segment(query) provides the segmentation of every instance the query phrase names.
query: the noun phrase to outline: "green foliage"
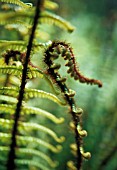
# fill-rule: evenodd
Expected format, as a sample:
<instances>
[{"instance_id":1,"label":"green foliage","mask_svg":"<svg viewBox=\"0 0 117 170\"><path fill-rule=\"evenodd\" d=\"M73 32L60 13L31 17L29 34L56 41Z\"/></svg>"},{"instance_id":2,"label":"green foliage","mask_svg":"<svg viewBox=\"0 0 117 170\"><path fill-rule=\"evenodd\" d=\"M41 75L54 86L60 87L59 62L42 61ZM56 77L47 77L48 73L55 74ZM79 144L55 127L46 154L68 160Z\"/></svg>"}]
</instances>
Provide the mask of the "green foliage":
<instances>
[{"instance_id":1,"label":"green foliage","mask_svg":"<svg viewBox=\"0 0 117 170\"><path fill-rule=\"evenodd\" d=\"M84 153L83 144L83 137L87 136L87 132L82 129L82 120L81 116L83 111L76 106L75 97L75 92L68 87L66 83L66 78L62 77L59 71L61 64L57 64L55 60L62 58L66 61L65 66L69 67L67 73L76 80L82 83L95 84L101 87L102 83L98 80L88 78L83 75L77 67L73 51L69 44L59 41L51 41L43 43L43 33L40 37L40 42L38 39L38 35L40 34L43 24L55 25L70 32L74 31L74 26L73 26L62 18L50 12L43 10L46 9L55 9L58 7L56 3L46 0L37 1L37 5L36 7L29 3L24 3L19 0L1 0L0 24L5 34L9 30L14 33L14 28L18 35L20 40L12 40L11 36L9 41L7 37L0 41L0 72L1 76L0 95L0 161L2 162L0 165L0 169L14 170L15 169L25 169L35 170L39 169L43 170L56 169L58 162L53 160L50 155L54 153L59 153L62 149L62 143L65 140L64 133L59 138L54 126L63 127L60 124L64 122L64 113L62 109L62 114L55 113L54 109L51 109L51 106L54 107L53 101L56 108L66 106L69 108L69 112L71 116L70 125L75 137L75 142L71 142L71 150L76 157L76 161L68 160L66 162L69 170L80 170L82 167L82 163L83 159L89 159L91 155L89 152ZM40 60L43 60L43 65L36 63L33 64L33 57L38 56ZM46 99L53 104L46 108ZM50 90L49 87L53 88L51 93L46 90ZM47 89L44 89L47 83ZM42 52L42 58L40 57Z\"/></svg>"}]
</instances>

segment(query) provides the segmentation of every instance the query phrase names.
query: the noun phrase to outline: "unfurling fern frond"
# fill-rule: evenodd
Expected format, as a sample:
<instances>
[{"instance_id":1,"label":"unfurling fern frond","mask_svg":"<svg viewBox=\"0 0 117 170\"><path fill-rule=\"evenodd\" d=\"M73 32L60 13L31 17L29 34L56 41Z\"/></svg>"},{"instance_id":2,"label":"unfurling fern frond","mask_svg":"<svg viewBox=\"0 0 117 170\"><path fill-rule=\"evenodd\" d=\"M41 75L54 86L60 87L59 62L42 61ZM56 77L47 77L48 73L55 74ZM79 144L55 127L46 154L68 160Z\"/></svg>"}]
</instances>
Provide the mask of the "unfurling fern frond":
<instances>
[{"instance_id":1,"label":"unfurling fern frond","mask_svg":"<svg viewBox=\"0 0 117 170\"><path fill-rule=\"evenodd\" d=\"M61 151L62 147L61 143L66 139L61 134L60 138L52 126L58 124L58 128L64 121L64 112L62 117L59 115L54 115L54 109L46 111L41 104L42 109L38 107L38 102L35 108L31 101L36 101L35 98L43 99L47 99L61 106L68 106L72 119L70 123L71 128L74 132L75 139L75 143L71 144L70 146L72 153L76 155L76 165L73 161L68 161L67 165L70 170L80 170L82 165L83 158L87 159L91 156L89 152L84 153L83 146L83 137L87 136L87 132L82 129L81 122L82 109L77 108L74 96L76 91L70 90L66 84L66 78L62 77L59 73L60 64L55 64L54 60L60 56L68 62L64 65L69 67L68 73L76 80L78 80L83 83L92 84L96 84L100 87L102 86L101 82L98 80L88 78L82 75L76 65L75 58L72 48L67 43L56 41L43 43L39 43L36 36L39 32L38 27L39 29L40 24L46 23L55 25L70 32L74 30L73 26L62 18L49 12L43 10L44 8L51 9L55 9L59 6L49 0L37 0L36 7L33 7L29 4L24 3L20 0L0 0L0 2L12 4L12 11L10 8L7 12L2 9L0 13L0 25L4 26L8 29L9 23L13 29L15 23L16 30L21 29L17 26L25 26L27 36L24 40L16 41L0 40L0 73L2 77L2 82L0 86L0 163L0 169L15 170L24 170L35 169L46 170L55 169L59 162L51 160L49 153L58 153ZM35 79L40 82L41 78L43 78L44 82L49 84L52 87L53 93L44 90L40 90L40 83L36 88L32 85L35 83ZM43 68L40 63L32 64L32 57L40 52L44 52L44 62L47 68ZM48 121L52 123L50 129ZM32 87L29 88L31 83ZM56 89L54 84L56 84Z\"/></svg>"},{"instance_id":2,"label":"unfurling fern frond","mask_svg":"<svg viewBox=\"0 0 117 170\"><path fill-rule=\"evenodd\" d=\"M75 92L70 89L67 86L65 82L66 82L66 79L62 78L58 71L59 70L61 65L59 64L55 64L54 61L56 59L60 56L64 58L64 60L68 60L68 61L65 66L68 66L69 68L70 69L66 72L69 73L70 73L72 77L74 77L75 80L79 80L81 82L89 84L97 84L100 88L102 85L101 81L93 79L89 79L89 78L83 76L77 68L74 55L73 54L72 50L69 46L69 45L62 42L53 42L52 44L48 46L48 47L45 51L45 56L44 61L47 66L48 66L47 70L47 74L49 74L53 82L55 82L60 89L61 91L64 95L64 97L70 108L70 113L72 117L72 121L74 122L71 122L72 126L73 131L74 129L75 137L75 142L77 142L71 145L75 147L71 147L73 154L74 152L77 158L77 162L76 165L73 165L71 161L69 163L68 161L68 166L70 169L70 170L74 169L78 170L81 169L82 163L82 158L86 158L87 159L91 157L91 154L88 152L85 153L82 146L82 138L86 136L87 136L87 132L84 130L82 130L81 123L81 117L82 111L81 109L77 109L74 98Z\"/></svg>"},{"instance_id":3,"label":"unfurling fern frond","mask_svg":"<svg viewBox=\"0 0 117 170\"><path fill-rule=\"evenodd\" d=\"M81 83L94 84L99 85L97 86L102 87L102 84L100 80L90 79L86 77L82 74L80 72L79 68L77 68L77 67L74 54L73 53L72 48L67 44L63 42L54 42L49 46L49 50L48 48L47 53L45 58L45 62L47 65L50 64L50 68L56 70L58 70L60 67L60 65L56 65L52 62L55 60L61 55L63 59L67 61L68 62L64 65L70 68L69 69L68 68L67 73L71 75L75 80L79 80ZM47 55L50 55L50 61L46 61ZM61 79L60 81L62 81Z\"/></svg>"}]
</instances>

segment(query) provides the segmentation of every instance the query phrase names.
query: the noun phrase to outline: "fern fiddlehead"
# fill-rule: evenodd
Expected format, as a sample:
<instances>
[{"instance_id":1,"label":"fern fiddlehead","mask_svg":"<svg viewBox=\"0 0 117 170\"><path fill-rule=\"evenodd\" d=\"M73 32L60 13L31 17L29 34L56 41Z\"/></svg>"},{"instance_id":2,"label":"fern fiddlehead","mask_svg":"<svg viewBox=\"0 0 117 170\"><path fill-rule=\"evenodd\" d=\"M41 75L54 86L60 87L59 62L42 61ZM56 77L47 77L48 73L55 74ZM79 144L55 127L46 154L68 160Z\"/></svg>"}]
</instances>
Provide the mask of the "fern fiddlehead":
<instances>
[{"instance_id":1,"label":"fern fiddlehead","mask_svg":"<svg viewBox=\"0 0 117 170\"><path fill-rule=\"evenodd\" d=\"M74 144L70 147L76 152L77 161L76 166L76 168L75 167L71 161L69 162L68 163L68 167L72 169L74 167L75 169L80 170L82 163L82 157L86 158L90 158L90 156L91 156L89 152L85 153L84 152L82 145L82 138L87 135L87 132L81 128L80 122L82 111L82 110L76 107L76 102L75 104L74 97L75 93L67 87L66 82L65 84L66 79L61 77L58 71L61 65L59 64L55 64L54 61L56 59L61 55L64 59L64 60L68 60L68 61L65 66L68 66L69 68L67 72L71 74L71 77L74 77L75 80L78 80L83 83L92 84L97 84L100 88L102 85L101 81L93 79L90 79L82 75L78 69L77 69L74 55L69 45L62 42L54 42L45 50L45 54L44 61L48 67L47 70L47 74L49 74L52 80L57 84L61 91L64 95L64 97L70 107L70 113L72 116L73 124L72 126L74 130L75 134L75 138L76 144Z\"/></svg>"},{"instance_id":2,"label":"fern fiddlehead","mask_svg":"<svg viewBox=\"0 0 117 170\"><path fill-rule=\"evenodd\" d=\"M79 69L76 64L75 57L73 53L72 48L67 43L61 42L53 42L50 48L51 57L53 60L58 58L60 55L64 58L62 59L69 61L64 65L70 68L67 71L68 74L76 80L78 80L82 83L93 84L99 85L97 86L102 87L102 84L100 80L91 79L86 77L82 74L81 73ZM57 67L58 66L51 65L51 67ZM58 68L54 68L56 69Z\"/></svg>"}]
</instances>

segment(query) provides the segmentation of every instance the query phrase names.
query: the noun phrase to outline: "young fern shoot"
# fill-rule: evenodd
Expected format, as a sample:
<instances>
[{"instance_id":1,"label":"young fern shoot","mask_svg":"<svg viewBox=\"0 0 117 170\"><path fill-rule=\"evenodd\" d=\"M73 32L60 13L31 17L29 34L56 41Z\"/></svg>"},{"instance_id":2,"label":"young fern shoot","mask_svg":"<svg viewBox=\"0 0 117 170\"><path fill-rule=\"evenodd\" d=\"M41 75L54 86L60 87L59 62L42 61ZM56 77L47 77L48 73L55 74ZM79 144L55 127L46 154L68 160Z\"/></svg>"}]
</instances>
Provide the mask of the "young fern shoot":
<instances>
[{"instance_id":1,"label":"young fern shoot","mask_svg":"<svg viewBox=\"0 0 117 170\"><path fill-rule=\"evenodd\" d=\"M74 152L76 152L76 165L75 165L71 162L72 161L68 162L68 167L72 170L74 166L74 169L80 170L82 166L82 159L83 157L87 159L91 157L91 154L88 152L84 153L82 145L82 138L86 136L87 136L87 132L84 130L82 130L81 123L80 124L81 119L82 109L78 108L77 107L74 99L74 95L75 95L74 91L68 88L65 82L66 82L66 78L61 77L61 76L58 71L60 69L61 65L59 64L55 64L54 61L55 60L60 56L65 60L68 60L68 62L64 65L69 67L67 73L70 73L71 77L74 77L75 80L79 80L81 83L94 84L99 85L97 86L102 87L102 85L101 81L93 79L90 79L81 74L79 70L76 65L75 58L75 57L71 48L69 45L63 42L55 42L55 41L46 49L45 54L44 61L48 67L47 68L47 72L54 83L56 83L58 87L64 95L64 97L70 108L70 113L72 117L72 127L74 131L75 135L75 144L72 144L72 147L71 147Z\"/></svg>"},{"instance_id":2,"label":"young fern shoot","mask_svg":"<svg viewBox=\"0 0 117 170\"><path fill-rule=\"evenodd\" d=\"M43 43L37 41L37 34L39 35L41 27L38 27L44 23L53 24L70 32L74 31L74 26L60 17L43 9L57 9L57 4L48 0L38 0L35 8L29 3L25 3L20 0L0 0L0 3L6 3L10 4L8 7L8 11L1 10L0 15L0 25L5 26L5 28L16 29L20 33L20 29L25 28L26 33L24 33L21 41L11 40L0 40L0 50L1 54L0 63L0 74L4 75L2 83L3 83L0 87L0 142L0 153L4 152L5 156L1 154L0 161L2 162L1 169L7 168L7 170L24 170L35 169L46 170L55 169L59 162L53 160L47 154L48 150L53 153L59 153L63 147L60 145L66 138L62 135L60 138L56 133L54 127L52 128L46 127L48 120L59 125L64 122L64 113L62 117L57 117L48 111L42 109L37 106L28 105L28 100L36 98L47 99L63 107L68 105L71 118L70 125L74 132L75 142L70 145L71 151L75 154L76 160L75 162L67 161L68 170L81 170L82 166L83 158L88 159L92 156L89 152L84 152L83 145L83 137L87 136L87 132L82 129L81 120L82 122L82 109L78 108L74 98L76 92L69 88L66 82L67 78L61 76L59 70L61 65L58 61L57 65L54 61L60 57L66 60L65 67L68 67L67 73L76 80L82 83L93 85L97 85L98 87L102 87L102 84L100 80L91 79L84 76L80 71L75 60L73 50L69 44L61 41L51 41ZM45 83L52 87L53 93L51 93L38 89L28 88L26 85L28 81L33 81L36 77L40 82L40 79L44 78ZM46 69L39 63L35 65L32 61L33 54L39 54L40 51L43 52L43 59ZM48 140L42 138L41 133L44 133L54 140L57 144L53 144ZM36 122L30 122L31 116L37 116ZM44 119L44 125L41 125L38 116ZM6 154L8 158L6 161ZM21 8L17 8L18 5ZM34 144L34 147L30 144ZM59 97L56 95L60 94ZM4 82L5 75L6 77Z\"/></svg>"}]
</instances>

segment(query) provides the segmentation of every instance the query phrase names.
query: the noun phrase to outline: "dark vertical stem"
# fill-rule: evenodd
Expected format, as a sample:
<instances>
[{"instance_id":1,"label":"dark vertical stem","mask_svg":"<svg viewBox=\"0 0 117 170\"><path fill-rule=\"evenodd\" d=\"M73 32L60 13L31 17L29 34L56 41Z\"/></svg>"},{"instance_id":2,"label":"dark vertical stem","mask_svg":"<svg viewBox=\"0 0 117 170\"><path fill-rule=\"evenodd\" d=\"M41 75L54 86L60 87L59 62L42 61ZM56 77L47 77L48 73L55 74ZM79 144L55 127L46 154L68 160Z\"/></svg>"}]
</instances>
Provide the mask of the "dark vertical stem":
<instances>
[{"instance_id":1,"label":"dark vertical stem","mask_svg":"<svg viewBox=\"0 0 117 170\"><path fill-rule=\"evenodd\" d=\"M82 157L80 149L82 143L82 139L79 134L77 128L77 127L80 122L80 117L77 116L77 110L76 106L73 95L71 98L69 95L69 89L65 83L63 82L62 81L60 74L56 71L56 67L55 70L51 67L54 65L53 59L51 54L54 50L56 44L53 43L45 52L45 56L44 61L46 63L48 67L48 73L54 82L56 82L56 83L61 90L61 91L64 95L65 98L68 103L68 104L70 107L70 113L72 117L73 122L75 127L74 128L75 135L76 149L77 149L76 152L76 169L79 170L82 168Z\"/></svg>"},{"instance_id":2,"label":"dark vertical stem","mask_svg":"<svg viewBox=\"0 0 117 170\"><path fill-rule=\"evenodd\" d=\"M11 142L9 156L8 154L7 170L15 170L16 167L15 162L16 155L15 153L15 149L17 146L16 139L16 135L18 131L18 122L20 115L21 108L23 99L24 91L26 83L26 79L27 73L28 64L29 60L32 47L32 45L34 37L35 31L37 26L38 20L40 13L41 8L43 0L37 0L36 9L35 14L34 21L31 34L29 39L29 43L28 43L26 56L23 69L22 78L19 94L18 101L15 113L14 124L12 132Z\"/></svg>"}]
</instances>

